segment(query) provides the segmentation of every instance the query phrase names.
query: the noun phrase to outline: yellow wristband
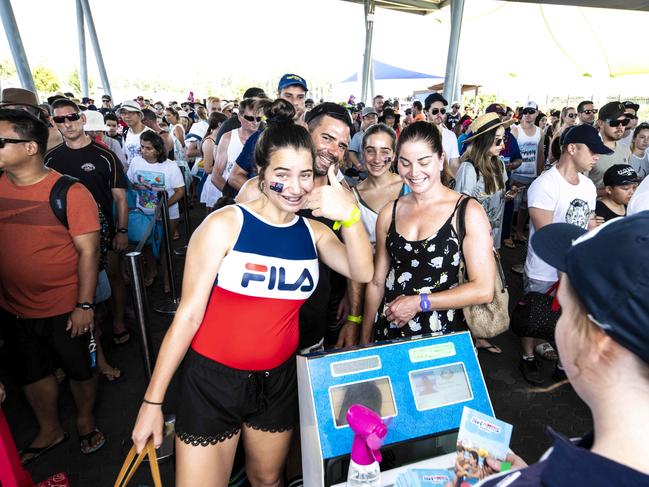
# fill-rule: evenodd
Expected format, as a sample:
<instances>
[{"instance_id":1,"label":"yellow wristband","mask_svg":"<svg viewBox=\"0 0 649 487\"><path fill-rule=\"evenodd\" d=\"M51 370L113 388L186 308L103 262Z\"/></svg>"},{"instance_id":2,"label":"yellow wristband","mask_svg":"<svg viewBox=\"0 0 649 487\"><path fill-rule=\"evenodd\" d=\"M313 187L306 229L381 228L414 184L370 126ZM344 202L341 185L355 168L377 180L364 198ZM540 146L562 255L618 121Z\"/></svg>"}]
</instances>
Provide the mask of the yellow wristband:
<instances>
[{"instance_id":1,"label":"yellow wristband","mask_svg":"<svg viewBox=\"0 0 649 487\"><path fill-rule=\"evenodd\" d=\"M341 221L336 221L333 226L333 230L336 231L342 227L348 228L352 226L359 221L361 216L359 206L355 205L348 219Z\"/></svg>"},{"instance_id":2,"label":"yellow wristband","mask_svg":"<svg viewBox=\"0 0 649 487\"><path fill-rule=\"evenodd\" d=\"M353 322L354 323L361 324L362 322L363 316L361 315L356 315L358 316L352 315L351 314L347 316L347 321Z\"/></svg>"}]
</instances>

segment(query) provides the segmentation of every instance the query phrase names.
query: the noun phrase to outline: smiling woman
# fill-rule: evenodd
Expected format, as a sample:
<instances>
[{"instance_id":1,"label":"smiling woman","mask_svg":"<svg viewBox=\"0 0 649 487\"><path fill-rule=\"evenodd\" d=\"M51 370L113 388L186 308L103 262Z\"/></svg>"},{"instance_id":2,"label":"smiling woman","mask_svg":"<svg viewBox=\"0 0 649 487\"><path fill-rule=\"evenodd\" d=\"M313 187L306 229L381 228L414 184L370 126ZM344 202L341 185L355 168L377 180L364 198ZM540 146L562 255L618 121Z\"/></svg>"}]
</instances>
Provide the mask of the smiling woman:
<instances>
[{"instance_id":1,"label":"smiling woman","mask_svg":"<svg viewBox=\"0 0 649 487\"><path fill-rule=\"evenodd\" d=\"M363 329L363 338L369 337L373 327L375 341L431 333L451 333L467 329L461 307L491 302L494 288L495 267L493 261L489 222L483 208L475 201L468 201L465 217L466 234L463 243L459 241L455 228L454 215L463 196L444 186L441 179L444 162L441 135L434 125L424 122L417 122L404 129L397 146L398 172L411 189L410 193L385 206L379 215L376 228L376 240L375 275L367 287ZM469 277L468 282L458 285L459 264L464 259Z\"/></svg>"},{"instance_id":2,"label":"smiling woman","mask_svg":"<svg viewBox=\"0 0 649 487\"><path fill-rule=\"evenodd\" d=\"M260 196L244 204L228 206L211 214L194 233L188 246L181 303L161 347L157 363L133 432L134 443L140 451L151 435L158 445L162 437L162 401L171 378L183 359L180 389L183 399L176 420L176 485L227 485L239 437L243 436L246 450L248 478L253 485L279 485L293 429L298 420L295 356L299 335L298 315L300 307L313 292L319 280L319 258L329 267L351 279L366 283L372 275L371 248L363 226L351 217L358 211L351 196L335 178L333 166L329 171L330 185L314 189L314 168L315 148L306 129L294 123L295 110L291 103L279 98L266 109L268 125L257 144L255 156L259 171ZM296 212L306 205L314 214L342 222L344 245L325 224L297 216ZM204 466L195 470L196 461Z\"/></svg>"}]
</instances>

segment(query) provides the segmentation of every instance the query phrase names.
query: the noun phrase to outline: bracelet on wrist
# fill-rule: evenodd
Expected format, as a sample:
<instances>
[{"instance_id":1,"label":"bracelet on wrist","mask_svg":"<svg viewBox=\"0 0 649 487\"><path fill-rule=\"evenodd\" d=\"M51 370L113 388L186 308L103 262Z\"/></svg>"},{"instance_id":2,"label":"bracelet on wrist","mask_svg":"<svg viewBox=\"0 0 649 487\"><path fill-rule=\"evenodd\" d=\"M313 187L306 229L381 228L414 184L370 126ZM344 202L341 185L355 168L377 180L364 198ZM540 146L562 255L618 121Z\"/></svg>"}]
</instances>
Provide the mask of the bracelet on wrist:
<instances>
[{"instance_id":1,"label":"bracelet on wrist","mask_svg":"<svg viewBox=\"0 0 649 487\"><path fill-rule=\"evenodd\" d=\"M363 316L361 315L354 315L348 314L346 320L357 324L361 324L362 322Z\"/></svg>"},{"instance_id":2,"label":"bracelet on wrist","mask_svg":"<svg viewBox=\"0 0 649 487\"><path fill-rule=\"evenodd\" d=\"M159 406L161 406L164 404L161 402L156 402L150 401L144 398L143 397L143 402L147 404Z\"/></svg>"},{"instance_id":3,"label":"bracelet on wrist","mask_svg":"<svg viewBox=\"0 0 649 487\"><path fill-rule=\"evenodd\" d=\"M336 231L342 227L348 228L360 221L361 216L359 207L355 204L348 219L341 221L336 221L333 226L333 230Z\"/></svg>"}]
</instances>

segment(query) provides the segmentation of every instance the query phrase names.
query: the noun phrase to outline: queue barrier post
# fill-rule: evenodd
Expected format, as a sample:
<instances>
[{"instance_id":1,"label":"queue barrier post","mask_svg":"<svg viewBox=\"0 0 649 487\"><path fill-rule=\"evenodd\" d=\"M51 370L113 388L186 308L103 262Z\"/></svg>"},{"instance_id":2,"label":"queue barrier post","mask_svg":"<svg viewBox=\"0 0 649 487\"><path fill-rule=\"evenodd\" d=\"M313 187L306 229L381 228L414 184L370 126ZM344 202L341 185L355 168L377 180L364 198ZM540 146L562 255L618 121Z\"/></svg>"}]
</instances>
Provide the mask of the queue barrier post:
<instances>
[{"instance_id":1,"label":"queue barrier post","mask_svg":"<svg viewBox=\"0 0 649 487\"><path fill-rule=\"evenodd\" d=\"M153 309L160 314L175 315L179 304L179 300L176 287L174 267L173 256L170 241L170 226L169 217L168 196L166 191L161 191L162 209L161 213L163 226L163 239L162 243L164 247L167 267L167 272L170 288L170 297L165 299L161 304Z\"/></svg>"},{"instance_id":2,"label":"queue barrier post","mask_svg":"<svg viewBox=\"0 0 649 487\"><path fill-rule=\"evenodd\" d=\"M186 253L189 241L191 234L191 226L189 216L189 204L188 189L186 186L183 196L183 205L184 213L183 217L185 232L185 245L181 247L174 250L174 254L178 256L184 256ZM184 166L180 166L181 171L183 175L183 180L185 180L187 170Z\"/></svg>"}]
</instances>

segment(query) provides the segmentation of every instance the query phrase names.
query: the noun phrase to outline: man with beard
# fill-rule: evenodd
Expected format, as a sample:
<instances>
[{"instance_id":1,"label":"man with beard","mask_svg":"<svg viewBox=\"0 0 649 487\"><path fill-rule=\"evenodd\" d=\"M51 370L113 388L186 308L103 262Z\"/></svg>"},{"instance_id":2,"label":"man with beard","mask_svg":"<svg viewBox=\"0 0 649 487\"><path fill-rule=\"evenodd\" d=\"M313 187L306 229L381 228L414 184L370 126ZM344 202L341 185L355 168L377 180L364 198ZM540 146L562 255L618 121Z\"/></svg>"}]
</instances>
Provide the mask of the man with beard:
<instances>
[{"instance_id":1,"label":"man with beard","mask_svg":"<svg viewBox=\"0 0 649 487\"><path fill-rule=\"evenodd\" d=\"M604 191L603 176L607 169L612 166L618 164L629 164L629 160L631 155L629 146L623 145L618 142L623 136L625 128L629 123L630 119L625 116L625 108L623 104L619 102L611 102L606 104L599 110L599 114L596 125L604 145L614 152L609 155L600 155L599 159L594 167L588 172L588 177L594 182L598 192L598 197L604 196Z\"/></svg>"}]
</instances>

